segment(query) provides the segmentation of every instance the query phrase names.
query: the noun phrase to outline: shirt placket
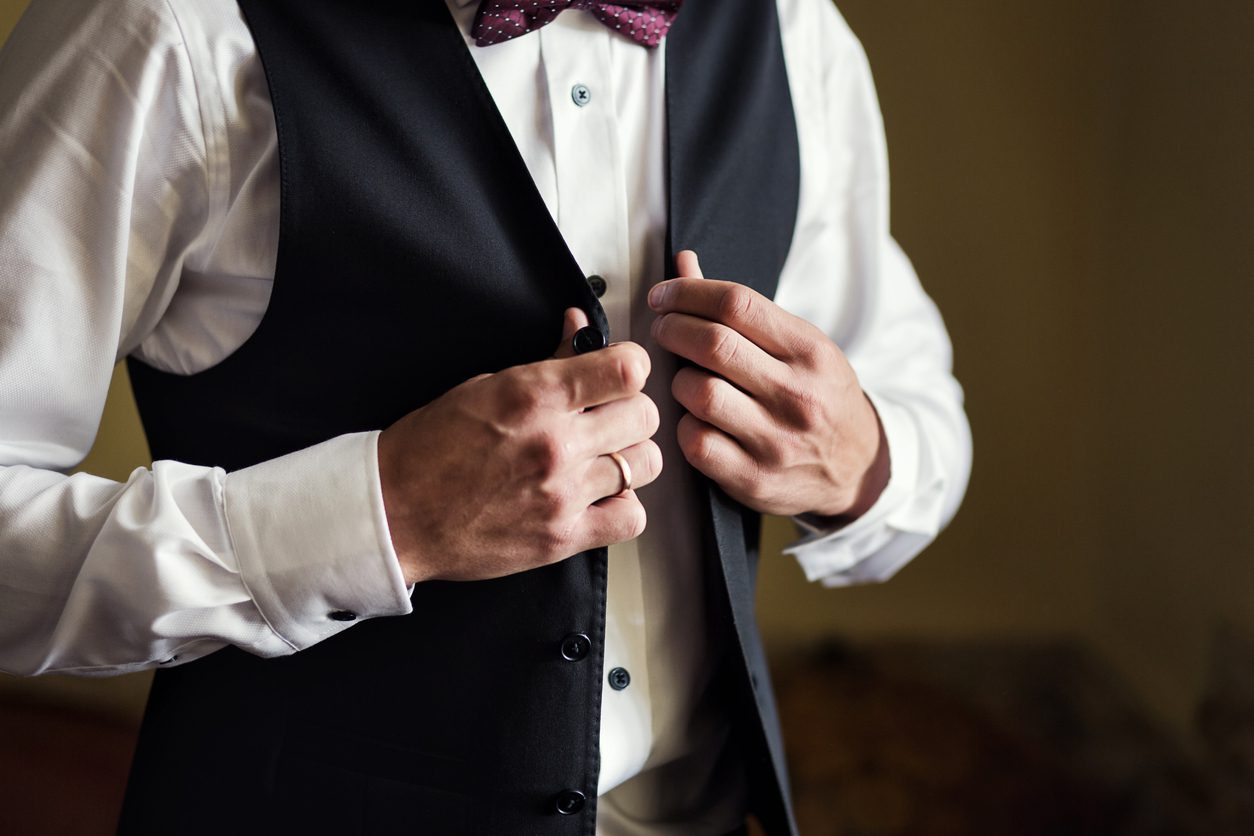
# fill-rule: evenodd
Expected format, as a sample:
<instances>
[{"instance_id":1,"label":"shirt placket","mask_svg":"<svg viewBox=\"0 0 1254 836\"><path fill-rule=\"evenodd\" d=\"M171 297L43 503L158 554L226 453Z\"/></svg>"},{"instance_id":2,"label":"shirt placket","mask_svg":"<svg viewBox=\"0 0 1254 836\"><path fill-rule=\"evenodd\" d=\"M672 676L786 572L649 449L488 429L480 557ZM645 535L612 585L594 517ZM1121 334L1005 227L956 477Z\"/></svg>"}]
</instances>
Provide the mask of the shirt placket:
<instances>
[{"instance_id":1,"label":"shirt placket","mask_svg":"<svg viewBox=\"0 0 1254 836\"><path fill-rule=\"evenodd\" d=\"M610 38L615 36L589 15L572 9L539 31L543 71L551 104L557 205L555 215L559 229L605 311L614 341L631 340L631 303L633 293L625 164L617 122ZM653 723L649 694L644 607L638 546L635 541L610 548L604 673L602 687L600 792L606 791L643 768L652 747Z\"/></svg>"}]
</instances>

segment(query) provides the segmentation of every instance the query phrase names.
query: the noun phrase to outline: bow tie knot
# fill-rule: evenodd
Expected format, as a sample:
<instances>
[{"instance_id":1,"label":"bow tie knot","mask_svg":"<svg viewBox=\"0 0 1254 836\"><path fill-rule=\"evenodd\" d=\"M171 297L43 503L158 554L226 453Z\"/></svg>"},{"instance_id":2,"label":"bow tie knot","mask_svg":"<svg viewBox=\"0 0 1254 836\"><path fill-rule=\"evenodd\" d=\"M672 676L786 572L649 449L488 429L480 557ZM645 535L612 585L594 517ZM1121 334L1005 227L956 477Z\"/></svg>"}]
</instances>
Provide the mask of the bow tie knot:
<instances>
[{"instance_id":1,"label":"bow tie knot","mask_svg":"<svg viewBox=\"0 0 1254 836\"><path fill-rule=\"evenodd\" d=\"M569 8L582 9L590 12L604 25L637 43L650 48L658 46L670 27L683 0L621 0L617 2L601 2L597 0L481 0L472 31L477 46L489 46L520 36L550 23L563 11Z\"/></svg>"}]
</instances>

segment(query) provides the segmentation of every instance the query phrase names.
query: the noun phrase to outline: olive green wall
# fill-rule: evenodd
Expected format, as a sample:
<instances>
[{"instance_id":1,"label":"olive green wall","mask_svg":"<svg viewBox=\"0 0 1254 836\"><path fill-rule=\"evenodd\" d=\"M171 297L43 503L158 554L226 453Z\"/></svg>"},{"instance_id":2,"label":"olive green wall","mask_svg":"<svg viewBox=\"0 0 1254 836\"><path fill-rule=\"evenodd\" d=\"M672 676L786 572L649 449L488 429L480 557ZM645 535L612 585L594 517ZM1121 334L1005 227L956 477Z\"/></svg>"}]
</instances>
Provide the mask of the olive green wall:
<instances>
[{"instance_id":1,"label":"olive green wall","mask_svg":"<svg viewBox=\"0 0 1254 836\"><path fill-rule=\"evenodd\" d=\"M955 344L956 371L965 388L975 442L975 465L966 503L950 530L899 577L883 586L836 592L804 588L783 568L762 585L767 634L800 638L813 634L997 637L1086 634L1093 629L1100 593L1096 585L1098 510L1088 476L1100 439L1084 407L1102 400L1094 365L1098 325L1092 300L1100 283L1100 201L1111 185L1102 152L1113 129L1108 114L1111 80L1103 48L1106 22L1080 1L1037 3L852 0L839 4L867 48L881 95L892 162L894 230L944 314Z\"/></svg>"},{"instance_id":2,"label":"olive green wall","mask_svg":"<svg viewBox=\"0 0 1254 836\"><path fill-rule=\"evenodd\" d=\"M1074 637L1094 648L1164 722L1184 733L1205 673L1210 641L1221 623L1254 632L1254 544L1254 447L1246 438L1254 405L1247 379L1254 353L1252 264L1242 238L1254 213L1254 108L1250 107L1254 5L1214 1L1201 3L966 0L843 0L841 7L868 49L878 82L890 140L895 230L945 314L953 336L976 440L976 465L967 503L949 532L895 580L878 587L830 591L805 583L794 563L776 553L793 532L779 520L768 527L760 600L764 633L775 646L792 646L830 636L977 639ZM117 381L98 444L84 468L119 478L147 458L124 383ZM53 700L68 693L134 713L144 679L0 683ZM15 20L19 2L0 0L0 34Z\"/></svg>"},{"instance_id":3,"label":"olive green wall","mask_svg":"<svg viewBox=\"0 0 1254 836\"><path fill-rule=\"evenodd\" d=\"M1217 633L1254 634L1254 393L1249 384L1254 362L1254 258L1246 241L1254 214L1254 50L1254 7L1249 4L1058 0L1046 4L981 0L944 4L921 0L844 0L839 4L868 49L881 92L894 173L894 227L951 326L975 435L976 465L967 503L953 526L931 550L888 585L832 595L805 588L784 568L763 584L763 616L768 636L801 638L812 634L999 637L1014 634L1076 634L1125 677L1152 712L1187 739Z\"/></svg>"},{"instance_id":4,"label":"olive green wall","mask_svg":"<svg viewBox=\"0 0 1254 836\"><path fill-rule=\"evenodd\" d=\"M1101 511L1097 581L1102 629L1096 635L1110 658L1118 659L1156 707L1179 722L1189 719L1217 631L1227 626L1247 639L1254 634L1254 377L1254 261L1249 240L1254 211L1254 4L1212 0L1191 4L1129 1L1121 4L1117 98L1110 103L1117 130L1106 153L1114 183L1105 206L1104 280L1097 299L1103 332L1095 371L1102 397L1085 411L1102 429L1092 492Z\"/></svg>"}]
</instances>

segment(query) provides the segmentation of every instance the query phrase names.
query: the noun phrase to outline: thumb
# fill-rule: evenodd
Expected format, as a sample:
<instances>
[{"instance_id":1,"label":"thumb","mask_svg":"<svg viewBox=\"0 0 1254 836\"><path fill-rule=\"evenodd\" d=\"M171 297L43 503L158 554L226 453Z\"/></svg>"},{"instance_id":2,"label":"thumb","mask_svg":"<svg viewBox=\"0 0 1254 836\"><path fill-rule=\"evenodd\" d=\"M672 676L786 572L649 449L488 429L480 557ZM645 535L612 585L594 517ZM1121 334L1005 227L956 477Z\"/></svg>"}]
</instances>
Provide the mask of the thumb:
<instances>
[{"instance_id":1,"label":"thumb","mask_svg":"<svg viewBox=\"0 0 1254 836\"><path fill-rule=\"evenodd\" d=\"M565 310L563 320L562 336L557 351L553 354L554 359L571 357L575 355L572 340L577 331L589 325L590 321L585 311L579 308L572 307Z\"/></svg>"},{"instance_id":2,"label":"thumb","mask_svg":"<svg viewBox=\"0 0 1254 836\"><path fill-rule=\"evenodd\" d=\"M679 277L697 278L704 278L697 255L694 250L683 250L676 255L676 263L677 273Z\"/></svg>"}]
</instances>

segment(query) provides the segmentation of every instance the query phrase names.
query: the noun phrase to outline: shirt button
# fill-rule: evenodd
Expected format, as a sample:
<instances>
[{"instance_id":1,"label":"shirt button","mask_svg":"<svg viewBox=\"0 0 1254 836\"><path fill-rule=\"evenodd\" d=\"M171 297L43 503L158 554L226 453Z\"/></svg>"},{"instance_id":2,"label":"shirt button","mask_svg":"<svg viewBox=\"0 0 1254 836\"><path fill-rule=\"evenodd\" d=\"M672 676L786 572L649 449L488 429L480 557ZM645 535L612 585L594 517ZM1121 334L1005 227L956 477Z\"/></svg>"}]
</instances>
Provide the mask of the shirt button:
<instances>
[{"instance_id":1,"label":"shirt button","mask_svg":"<svg viewBox=\"0 0 1254 836\"><path fill-rule=\"evenodd\" d=\"M357 614L351 611L343 610L330 612L328 616L331 620L343 622L349 622L357 619Z\"/></svg>"},{"instance_id":2,"label":"shirt button","mask_svg":"<svg viewBox=\"0 0 1254 836\"><path fill-rule=\"evenodd\" d=\"M599 275L594 274L587 277L587 281L592 291L597 298L603 297L607 290L607 282L605 278Z\"/></svg>"},{"instance_id":3,"label":"shirt button","mask_svg":"<svg viewBox=\"0 0 1254 836\"><path fill-rule=\"evenodd\" d=\"M560 650L563 658L572 662L584 660L591 650L591 640L584 634L570 634L563 639Z\"/></svg>"},{"instance_id":4,"label":"shirt button","mask_svg":"<svg viewBox=\"0 0 1254 836\"><path fill-rule=\"evenodd\" d=\"M629 686L631 679L629 672L624 668L620 667L616 667L609 672L608 679L611 688L617 691L623 690Z\"/></svg>"},{"instance_id":5,"label":"shirt button","mask_svg":"<svg viewBox=\"0 0 1254 836\"><path fill-rule=\"evenodd\" d=\"M554 805L557 812L562 815L574 815L580 812L584 809L586 802L586 798L585 794L577 790L567 789L558 794L554 800Z\"/></svg>"},{"instance_id":6,"label":"shirt button","mask_svg":"<svg viewBox=\"0 0 1254 836\"><path fill-rule=\"evenodd\" d=\"M591 91L585 84L576 84L571 91L571 95L572 99L577 106L583 107L589 104L591 100Z\"/></svg>"}]
</instances>

